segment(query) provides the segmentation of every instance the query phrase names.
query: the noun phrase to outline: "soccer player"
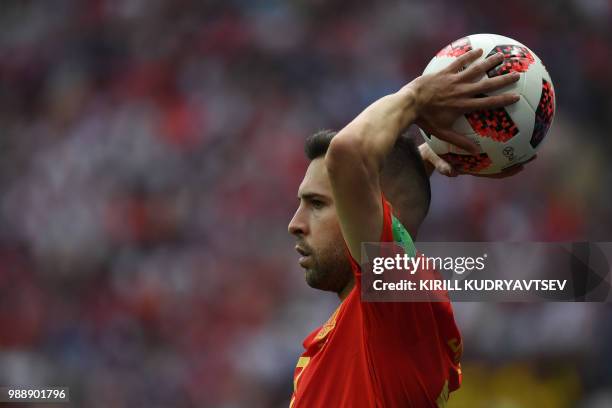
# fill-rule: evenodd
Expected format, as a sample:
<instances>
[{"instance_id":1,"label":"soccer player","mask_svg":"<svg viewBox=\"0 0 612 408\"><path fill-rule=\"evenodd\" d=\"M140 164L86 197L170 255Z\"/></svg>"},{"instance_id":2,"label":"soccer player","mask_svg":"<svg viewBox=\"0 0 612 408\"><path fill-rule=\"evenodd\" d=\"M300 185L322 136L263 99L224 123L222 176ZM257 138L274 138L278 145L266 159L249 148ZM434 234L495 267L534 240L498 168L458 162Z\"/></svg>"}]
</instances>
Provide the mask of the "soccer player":
<instances>
[{"instance_id":1,"label":"soccer player","mask_svg":"<svg viewBox=\"0 0 612 408\"><path fill-rule=\"evenodd\" d=\"M470 111L504 106L517 102L518 96L511 93L477 98L481 94L500 89L518 80L518 75L512 74L488 78L484 74L503 60L499 54L473 64L483 50L473 50L458 58L446 69L438 73L418 77L398 91L374 102L338 133L320 132L306 140L306 152L310 162L298 191L299 206L288 227L289 231L296 239L296 250L300 253L299 264L304 268L306 281L311 287L337 293L342 302L325 324L311 333L303 342L305 350L299 359L294 374L294 390L290 403L291 408L342 407L444 407L450 392L459 387L461 381L460 358L462 345L449 302L361 302L360 246L362 242L389 242L400 239L405 247L413 247L412 240L427 213L430 199L429 180L418 151L399 135L413 122L438 137L473 153L479 152L476 144L466 137L451 131L451 125L458 116Z\"/></svg>"}]
</instances>

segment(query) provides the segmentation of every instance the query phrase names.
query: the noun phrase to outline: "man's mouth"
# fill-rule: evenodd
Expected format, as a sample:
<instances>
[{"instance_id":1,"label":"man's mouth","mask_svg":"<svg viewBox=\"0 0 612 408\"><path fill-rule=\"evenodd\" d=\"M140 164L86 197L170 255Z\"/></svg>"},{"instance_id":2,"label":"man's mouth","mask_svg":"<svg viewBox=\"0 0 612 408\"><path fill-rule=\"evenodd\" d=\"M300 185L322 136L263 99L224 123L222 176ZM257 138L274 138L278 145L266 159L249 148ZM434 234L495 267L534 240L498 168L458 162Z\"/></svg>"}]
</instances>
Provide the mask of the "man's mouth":
<instances>
[{"instance_id":1,"label":"man's mouth","mask_svg":"<svg viewBox=\"0 0 612 408\"><path fill-rule=\"evenodd\" d=\"M301 255L303 256L307 256L310 255L310 252L308 251L298 244L298 245L295 246L295 250Z\"/></svg>"},{"instance_id":2,"label":"man's mouth","mask_svg":"<svg viewBox=\"0 0 612 408\"><path fill-rule=\"evenodd\" d=\"M306 268L308 265L310 261L311 257L311 253L299 245L295 245L295 249L301 256L298 261L298 262L302 267Z\"/></svg>"},{"instance_id":3,"label":"man's mouth","mask_svg":"<svg viewBox=\"0 0 612 408\"><path fill-rule=\"evenodd\" d=\"M309 265L310 257L311 259L310 255L306 255L308 256L301 256L298 260L299 265L304 268L307 268Z\"/></svg>"}]
</instances>

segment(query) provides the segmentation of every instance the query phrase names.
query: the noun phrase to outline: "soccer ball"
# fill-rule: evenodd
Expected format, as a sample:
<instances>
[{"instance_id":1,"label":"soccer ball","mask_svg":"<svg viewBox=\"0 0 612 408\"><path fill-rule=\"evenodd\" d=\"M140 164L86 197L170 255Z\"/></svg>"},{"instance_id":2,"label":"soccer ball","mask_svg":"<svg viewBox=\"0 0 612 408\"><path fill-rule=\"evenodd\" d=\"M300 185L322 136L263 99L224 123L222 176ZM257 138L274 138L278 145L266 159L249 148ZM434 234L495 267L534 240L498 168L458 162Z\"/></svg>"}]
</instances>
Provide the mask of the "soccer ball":
<instances>
[{"instance_id":1,"label":"soccer ball","mask_svg":"<svg viewBox=\"0 0 612 408\"><path fill-rule=\"evenodd\" d=\"M499 52L503 53L504 61L486 73L489 78L510 72L518 72L522 75L517 82L500 90L492 92L488 95L512 92L520 95L520 100L512 105L497 109L475 111L458 118L453 125L453 130L469 137L481 147L481 154L474 156L459 148L420 130L426 141L435 152L450 164L463 172L475 174L496 174L511 166L527 161L534 156L552 123L555 110L555 98L554 87L549 74L542 62L532 50L517 41L507 37L493 34L475 34L460 39L444 47L430 62L424 70L424 74L433 73L443 69L459 56L473 49L482 48L484 53L475 63Z\"/></svg>"}]
</instances>

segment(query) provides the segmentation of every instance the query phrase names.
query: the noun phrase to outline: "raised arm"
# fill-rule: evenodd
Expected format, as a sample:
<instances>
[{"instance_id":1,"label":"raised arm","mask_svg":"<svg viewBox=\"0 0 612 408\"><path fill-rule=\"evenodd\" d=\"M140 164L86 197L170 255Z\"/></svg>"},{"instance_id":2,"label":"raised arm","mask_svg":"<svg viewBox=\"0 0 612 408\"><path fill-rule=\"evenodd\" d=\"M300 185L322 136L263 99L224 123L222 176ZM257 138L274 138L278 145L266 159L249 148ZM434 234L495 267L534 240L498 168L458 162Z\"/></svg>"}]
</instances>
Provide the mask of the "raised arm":
<instances>
[{"instance_id":1,"label":"raised arm","mask_svg":"<svg viewBox=\"0 0 612 408\"><path fill-rule=\"evenodd\" d=\"M518 75L509 74L474 82L503 60L501 55L495 55L481 62L462 69L481 56L483 50L473 50L457 59L444 70L434 74L419 77L395 93L381 98L368 107L333 138L325 157L325 164L331 183L334 201L344 238L353 257L359 259L361 242L378 242L382 229L382 210L380 180L380 172L384 158L390 151L400 133L412 123L416 123L438 137L471 152L478 152L478 147L470 139L451 130L451 125L458 116L473 110L505 106L518 101L518 95L506 94L479 98L475 95L498 89L518 80Z\"/></svg>"}]
</instances>

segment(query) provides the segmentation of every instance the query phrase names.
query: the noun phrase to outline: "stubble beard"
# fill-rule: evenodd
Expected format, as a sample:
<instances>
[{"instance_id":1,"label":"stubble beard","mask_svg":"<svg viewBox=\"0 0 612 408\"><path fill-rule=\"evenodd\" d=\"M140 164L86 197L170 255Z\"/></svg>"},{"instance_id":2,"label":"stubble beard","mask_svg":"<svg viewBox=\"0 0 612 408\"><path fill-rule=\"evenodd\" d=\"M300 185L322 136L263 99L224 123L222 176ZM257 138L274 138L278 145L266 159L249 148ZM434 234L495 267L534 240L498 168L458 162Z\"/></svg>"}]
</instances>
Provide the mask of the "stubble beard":
<instances>
[{"instance_id":1,"label":"stubble beard","mask_svg":"<svg viewBox=\"0 0 612 408\"><path fill-rule=\"evenodd\" d=\"M312 266L306 269L305 274L305 280L310 287L321 290L339 293L350 283L353 277L351 267L344 245L331 245L329 248L311 253L312 259Z\"/></svg>"}]
</instances>

